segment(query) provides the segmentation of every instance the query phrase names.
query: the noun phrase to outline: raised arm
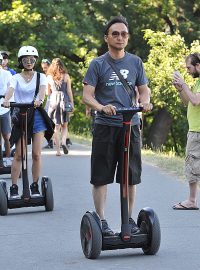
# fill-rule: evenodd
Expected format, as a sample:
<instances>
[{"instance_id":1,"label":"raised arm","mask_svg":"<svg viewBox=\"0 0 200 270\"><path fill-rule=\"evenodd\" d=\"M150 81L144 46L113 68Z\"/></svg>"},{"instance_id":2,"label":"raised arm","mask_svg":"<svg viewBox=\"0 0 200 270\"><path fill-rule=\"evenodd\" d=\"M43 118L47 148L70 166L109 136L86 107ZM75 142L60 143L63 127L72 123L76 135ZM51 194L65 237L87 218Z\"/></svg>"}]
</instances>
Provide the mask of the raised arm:
<instances>
[{"instance_id":1,"label":"raised arm","mask_svg":"<svg viewBox=\"0 0 200 270\"><path fill-rule=\"evenodd\" d=\"M176 74L174 76L173 83L178 92L179 92L181 100L186 104L190 101L194 107L195 106L200 105L200 93L193 93L190 88L185 82L184 80L180 75Z\"/></svg>"}]
</instances>

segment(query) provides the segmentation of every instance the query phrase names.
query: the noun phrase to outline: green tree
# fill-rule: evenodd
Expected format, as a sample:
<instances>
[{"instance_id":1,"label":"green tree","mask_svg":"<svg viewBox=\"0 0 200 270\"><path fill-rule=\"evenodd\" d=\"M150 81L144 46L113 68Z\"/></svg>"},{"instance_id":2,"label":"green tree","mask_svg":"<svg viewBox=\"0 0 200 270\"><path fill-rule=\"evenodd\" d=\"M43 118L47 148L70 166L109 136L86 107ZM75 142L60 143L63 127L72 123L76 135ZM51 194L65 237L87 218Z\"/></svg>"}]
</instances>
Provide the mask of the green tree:
<instances>
[{"instance_id":1,"label":"green tree","mask_svg":"<svg viewBox=\"0 0 200 270\"><path fill-rule=\"evenodd\" d=\"M20 46L30 44L37 47L41 58L49 58L60 57L66 65L70 75L72 76L73 90L76 97L76 110L72 119L71 126L76 130L78 122L82 121L83 125L88 121L84 115L84 107L81 102L82 80L86 69L91 59L96 56L104 53L108 49L103 39L103 32L106 22L113 16L118 15L122 15L126 17L129 23L130 29L130 38L127 50L140 56L145 62L148 57L149 51L151 47L142 36L145 29L151 29L156 32L161 32L172 35L178 31L184 39L184 43L188 46L200 35L200 9L199 0L156 0L152 1L146 0L117 0L113 1L107 0L92 1L86 0L40 0L36 1L32 0L0 0L0 50L7 50L11 52L11 64L16 64L16 55ZM40 66L38 62L38 69Z\"/></svg>"}]
</instances>

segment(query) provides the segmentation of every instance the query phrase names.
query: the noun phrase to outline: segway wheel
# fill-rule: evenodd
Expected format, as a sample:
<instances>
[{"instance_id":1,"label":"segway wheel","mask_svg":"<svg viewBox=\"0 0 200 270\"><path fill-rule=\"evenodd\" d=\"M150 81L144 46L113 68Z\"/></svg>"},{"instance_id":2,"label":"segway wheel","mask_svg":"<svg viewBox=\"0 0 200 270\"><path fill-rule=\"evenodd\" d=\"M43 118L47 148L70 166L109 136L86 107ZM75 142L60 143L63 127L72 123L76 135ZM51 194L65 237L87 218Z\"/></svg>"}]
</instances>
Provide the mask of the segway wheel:
<instances>
[{"instance_id":1,"label":"segway wheel","mask_svg":"<svg viewBox=\"0 0 200 270\"><path fill-rule=\"evenodd\" d=\"M42 177L41 184L42 190L42 194L45 198L45 207L46 211L53 211L54 206L54 202L53 191L51 179L47 177Z\"/></svg>"},{"instance_id":2,"label":"segway wheel","mask_svg":"<svg viewBox=\"0 0 200 270\"><path fill-rule=\"evenodd\" d=\"M8 211L8 203L7 196L6 183L5 181L1 181L0 184L0 215L4 216L7 215Z\"/></svg>"},{"instance_id":3,"label":"segway wheel","mask_svg":"<svg viewBox=\"0 0 200 270\"><path fill-rule=\"evenodd\" d=\"M98 258L101 252L102 246L102 233L98 223L91 213L86 213L83 217L81 222L80 233L82 249L84 254L86 258L90 259L94 259Z\"/></svg>"},{"instance_id":4,"label":"segway wheel","mask_svg":"<svg viewBox=\"0 0 200 270\"><path fill-rule=\"evenodd\" d=\"M158 252L160 245L161 238L161 234L159 220L155 212L150 208L145 208L141 210L138 216L138 220L137 222L141 232L147 233L148 237L148 242L142 249L145 255L154 255Z\"/></svg>"}]
</instances>

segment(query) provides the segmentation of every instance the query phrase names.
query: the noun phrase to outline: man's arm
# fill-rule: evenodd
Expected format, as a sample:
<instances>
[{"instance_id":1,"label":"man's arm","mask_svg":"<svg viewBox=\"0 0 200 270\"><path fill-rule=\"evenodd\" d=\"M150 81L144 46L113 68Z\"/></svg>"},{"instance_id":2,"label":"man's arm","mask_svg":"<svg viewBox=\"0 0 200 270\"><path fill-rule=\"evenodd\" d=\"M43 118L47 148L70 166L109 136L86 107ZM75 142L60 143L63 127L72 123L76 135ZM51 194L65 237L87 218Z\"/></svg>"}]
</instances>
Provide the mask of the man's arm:
<instances>
[{"instance_id":1,"label":"man's arm","mask_svg":"<svg viewBox=\"0 0 200 270\"><path fill-rule=\"evenodd\" d=\"M95 88L93 86L89 85L84 85L83 92L83 97L82 99L85 104L92 109L100 112L101 111L102 111L103 106L97 102L95 98L94 97Z\"/></svg>"},{"instance_id":2,"label":"man's arm","mask_svg":"<svg viewBox=\"0 0 200 270\"><path fill-rule=\"evenodd\" d=\"M186 83L183 83L181 87L181 89L183 90L179 91L180 95L181 98L184 103L186 104L190 101L194 107L195 106L200 105L200 93L193 93L190 88Z\"/></svg>"},{"instance_id":3,"label":"man's arm","mask_svg":"<svg viewBox=\"0 0 200 270\"><path fill-rule=\"evenodd\" d=\"M139 96L140 105L143 107L143 111L148 111L152 110L152 104L150 102L151 91L149 87L146 85L140 85L142 86L138 86Z\"/></svg>"},{"instance_id":4,"label":"man's arm","mask_svg":"<svg viewBox=\"0 0 200 270\"><path fill-rule=\"evenodd\" d=\"M106 105L105 106L97 102L97 100L95 98L95 87L94 87L90 85L84 84L83 93L83 97L82 99L85 104L92 109L96 111L103 112L106 114L110 115L114 115L116 114L115 107L110 104Z\"/></svg>"}]
</instances>

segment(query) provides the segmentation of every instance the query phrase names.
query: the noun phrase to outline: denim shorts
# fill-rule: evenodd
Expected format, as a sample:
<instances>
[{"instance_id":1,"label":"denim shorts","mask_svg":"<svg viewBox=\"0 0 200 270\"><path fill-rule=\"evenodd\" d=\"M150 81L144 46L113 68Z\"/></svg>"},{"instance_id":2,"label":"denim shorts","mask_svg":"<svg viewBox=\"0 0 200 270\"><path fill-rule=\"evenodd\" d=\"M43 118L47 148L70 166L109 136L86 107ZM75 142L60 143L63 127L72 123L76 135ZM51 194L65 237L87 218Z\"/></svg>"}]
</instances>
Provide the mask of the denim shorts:
<instances>
[{"instance_id":1,"label":"denim shorts","mask_svg":"<svg viewBox=\"0 0 200 270\"><path fill-rule=\"evenodd\" d=\"M34 115L33 133L33 134L41 132L47 130L47 128L43 118L40 112L36 109Z\"/></svg>"},{"instance_id":2,"label":"denim shorts","mask_svg":"<svg viewBox=\"0 0 200 270\"><path fill-rule=\"evenodd\" d=\"M8 112L0 116L1 122L1 130L2 134L10 134L11 132L11 120L10 111L8 111Z\"/></svg>"}]
</instances>

